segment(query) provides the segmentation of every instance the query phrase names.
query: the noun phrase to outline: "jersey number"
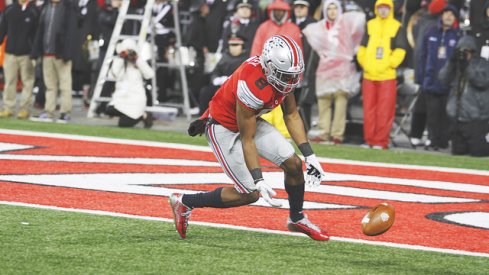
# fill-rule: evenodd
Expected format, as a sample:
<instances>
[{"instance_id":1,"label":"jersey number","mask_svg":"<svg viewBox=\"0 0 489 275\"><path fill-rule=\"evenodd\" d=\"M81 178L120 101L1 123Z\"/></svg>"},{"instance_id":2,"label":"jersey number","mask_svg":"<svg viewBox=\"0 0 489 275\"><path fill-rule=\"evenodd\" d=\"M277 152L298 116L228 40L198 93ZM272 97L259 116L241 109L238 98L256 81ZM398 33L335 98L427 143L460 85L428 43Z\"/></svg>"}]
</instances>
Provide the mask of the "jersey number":
<instances>
[{"instance_id":1,"label":"jersey number","mask_svg":"<svg viewBox=\"0 0 489 275\"><path fill-rule=\"evenodd\" d=\"M258 78L260 79L256 80L255 85L261 90L266 87L268 83L265 78L261 77L263 78Z\"/></svg>"}]
</instances>

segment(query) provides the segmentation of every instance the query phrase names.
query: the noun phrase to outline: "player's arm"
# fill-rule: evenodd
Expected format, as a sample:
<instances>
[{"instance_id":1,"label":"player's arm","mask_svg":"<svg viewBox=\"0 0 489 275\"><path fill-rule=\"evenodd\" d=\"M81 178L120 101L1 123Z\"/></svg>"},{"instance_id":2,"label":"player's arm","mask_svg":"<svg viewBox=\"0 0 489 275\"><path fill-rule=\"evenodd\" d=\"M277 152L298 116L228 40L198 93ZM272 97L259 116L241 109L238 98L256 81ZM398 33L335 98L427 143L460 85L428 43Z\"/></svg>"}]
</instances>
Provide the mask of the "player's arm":
<instances>
[{"instance_id":1,"label":"player's arm","mask_svg":"<svg viewBox=\"0 0 489 275\"><path fill-rule=\"evenodd\" d=\"M284 117L284 121L287 128L294 142L298 145L308 142L307 136L302 119L297 109L297 105L294 97L292 94L285 98L282 104L282 109Z\"/></svg>"},{"instance_id":2,"label":"player's arm","mask_svg":"<svg viewBox=\"0 0 489 275\"><path fill-rule=\"evenodd\" d=\"M239 102L237 102L236 106L237 121L240 134L245 162L249 170L260 169L259 159L254 138L256 131L256 115L254 111L245 107Z\"/></svg>"},{"instance_id":3,"label":"player's arm","mask_svg":"<svg viewBox=\"0 0 489 275\"><path fill-rule=\"evenodd\" d=\"M306 184L310 186L317 186L321 183L322 179L325 174L308 141L306 132L301 118L298 112L295 99L293 95L288 95L282 104L282 108L284 116L284 121L289 132L292 138L298 147L304 157L307 171L305 177Z\"/></svg>"}]
</instances>

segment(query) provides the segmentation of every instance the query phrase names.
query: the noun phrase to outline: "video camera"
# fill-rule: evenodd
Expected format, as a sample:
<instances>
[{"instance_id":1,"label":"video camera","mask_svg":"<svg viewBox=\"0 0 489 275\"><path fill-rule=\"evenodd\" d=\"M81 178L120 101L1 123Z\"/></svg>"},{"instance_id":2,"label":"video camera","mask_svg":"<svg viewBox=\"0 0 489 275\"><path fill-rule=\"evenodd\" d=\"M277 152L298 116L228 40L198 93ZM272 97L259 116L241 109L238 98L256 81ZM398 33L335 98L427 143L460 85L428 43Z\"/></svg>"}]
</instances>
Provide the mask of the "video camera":
<instances>
[{"instance_id":1,"label":"video camera","mask_svg":"<svg viewBox=\"0 0 489 275\"><path fill-rule=\"evenodd\" d=\"M458 61L468 61L470 57L470 55L473 51L471 49L463 48L461 49L457 49L455 53Z\"/></svg>"},{"instance_id":2,"label":"video camera","mask_svg":"<svg viewBox=\"0 0 489 275\"><path fill-rule=\"evenodd\" d=\"M461 49L456 49L456 50L453 56L456 63L461 71L465 71L465 70L468 65L471 58L472 53L473 55L473 51L472 49L464 48L459 48Z\"/></svg>"},{"instance_id":3,"label":"video camera","mask_svg":"<svg viewBox=\"0 0 489 275\"><path fill-rule=\"evenodd\" d=\"M136 61L137 57L137 53L133 50L125 50L120 52L119 56L125 60L125 61L134 62Z\"/></svg>"}]
</instances>

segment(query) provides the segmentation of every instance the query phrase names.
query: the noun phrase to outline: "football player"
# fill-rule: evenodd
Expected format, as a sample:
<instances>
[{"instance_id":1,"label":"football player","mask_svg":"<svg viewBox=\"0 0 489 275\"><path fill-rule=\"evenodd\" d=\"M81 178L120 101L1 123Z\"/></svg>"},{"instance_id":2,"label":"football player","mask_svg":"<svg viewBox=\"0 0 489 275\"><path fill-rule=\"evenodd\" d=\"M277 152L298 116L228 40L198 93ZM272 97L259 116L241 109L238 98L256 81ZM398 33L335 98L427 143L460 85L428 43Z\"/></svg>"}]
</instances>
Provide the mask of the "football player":
<instances>
[{"instance_id":1,"label":"football player","mask_svg":"<svg viewBox=\"0 0 489 275\"><path fill-rule=\"evenodd\" d=\"M263 178L259 158L262 157L274 163L284 171L284 181L290 207L290 214L287 223L289 230L306 234L315 240L325 241L329 239L328 234L310 221L303 212L305 183L312 186L320 185L324 172L309 144L302 120L298 112L293 92L303 78L304 64L301 48L289 36L277 35L266 40L261 56L254 56L245 61L223 84L210 101L208 110L197 120L191 123L188 131L191 136L204 133L217 159L225 172L234 183L234 187L221 187L209 192L193 194L184 194L174 193L169 197L174 216L176 228L181 238L185 238L190 214L193 209L202 207L225 208L246 205L256 202L260 196L273 207L279 207L283 204L274 197L276 193ZM305 158L307 172L305 176L302 170L302 160L297 156L291 143L272 125L260 118L261 115L270 111L281 104L285 123L292 138Z\"/></svg>"}]
</instances>

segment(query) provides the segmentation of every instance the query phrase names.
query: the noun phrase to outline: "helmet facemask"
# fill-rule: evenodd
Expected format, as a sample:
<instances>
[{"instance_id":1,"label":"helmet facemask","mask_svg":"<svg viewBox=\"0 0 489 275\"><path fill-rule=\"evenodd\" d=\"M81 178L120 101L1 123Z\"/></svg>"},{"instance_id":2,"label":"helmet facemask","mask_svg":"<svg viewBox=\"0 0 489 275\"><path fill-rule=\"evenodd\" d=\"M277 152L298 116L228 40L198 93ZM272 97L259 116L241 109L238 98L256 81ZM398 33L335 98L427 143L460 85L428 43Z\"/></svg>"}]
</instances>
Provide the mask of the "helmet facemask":
<instances>
[{"instance_id":1,"label":"helmet facemask","mask_svg":"<svg viewBox=\"0 0 489 275\"><path fill-rule=\"evenodd\" d=\"M284 94L288 94L294 91L295 88L299 85L302 80L303 76L303 67L299 68L292 68L288 71L281 70L270 61L268 61L267 66L270 73L266 74L268 82L278 91Z\"/></svg>"},{"instance_id":2,"label":"helmet facemask","mask_svg":"<svg viewBox=\"0 0 489 275\"><path fill-rule=\"evenodd\" d=\"M270 38L265 42L262 54L260 58L264 72L267 78L267 82L275 88L279 92L286 95L294 91L294 90L300 83L302 79L304 70L304 63L301 50L297 43L295 42L289 37L281 35L277 35Z\"/></svg>"}]
</instances>

